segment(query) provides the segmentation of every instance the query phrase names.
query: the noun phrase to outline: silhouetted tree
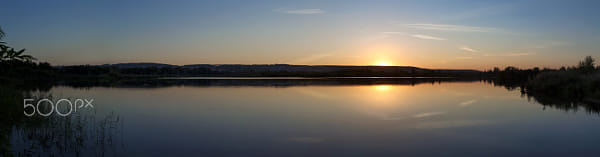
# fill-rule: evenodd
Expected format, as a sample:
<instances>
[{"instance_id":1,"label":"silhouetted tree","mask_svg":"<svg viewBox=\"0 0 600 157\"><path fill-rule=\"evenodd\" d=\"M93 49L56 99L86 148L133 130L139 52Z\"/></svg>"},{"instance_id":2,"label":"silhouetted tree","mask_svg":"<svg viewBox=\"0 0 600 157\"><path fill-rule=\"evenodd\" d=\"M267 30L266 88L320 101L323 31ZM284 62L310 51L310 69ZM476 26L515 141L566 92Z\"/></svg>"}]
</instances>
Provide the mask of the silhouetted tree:
<instances>
[{"instance_id":1,"label":"silhouetted tree","mask_svg":"<svg viewBox=\"0 0 600 157\"><path fill-rule=\"evenodd\" d=\"M22 49L17 51L13 48L11 48L5 44L7 43L3 41L3 39L5 36L5 35L4 31L0 28L0 62L7 61L13 61L13 60L17 61L26 62L30 62L36 58L32 57L34 56L22 54L25 52L25 49Z\"/></svg>"},{"instance_id":2,"label":"silhouetted tree","mask_svg":"<svg viewBox=\"0 0 600 157\"><path fill-rule=\"evenodd\" d=\"M5 35L4 31L0 28L0 48L4 49L5 48L8 46L4 45L7 43L3 41L3 39L5 36Z\"/></svg>"},{"instance_id":3,"label":"silhouetted tree","mask_svg":"<svg viewBox=\"0 0 600 157\"><path fill-rule=\"evenodd\" d=\"M14 48L10 48L7 47L0 49L0 61L13 61L30 62L34 60L37 60L33 57L34 56L22 54L25 52L25 49L22 49L18 51L17 52Z\"/></svg>"},{"instance_id":4,"label":"silhouetted tree","mask_svg":"<svg viewBox=\"0 0 600 157\"><path fill-rule=\"evenodd\" d=\"M539 73L540 72L540 68L538 67L534 67L533 70L534 73Z\"/></svg>"},{"instance_id":5,"label":"silhouetted tree","mask_svg":"<svg viewBox=\"0 0 600 157\"><path fill-rule=\"evenodd\" d=\"M496 67L494 67L493 70L494 73L500 72L500 68Z\"/></svg>"},{"instance_id":6,"label":"silhouetted tree","mask_svg":"<svg viewBox=\"0 0 600 157\"><path fill-rule=\"evenodd\" d=\"M33 56L25 54L25 49L16 50L8 45L2 40L6 35L4 31L0 29L0 79L2 82L6 81L10 81L13 83L24 83L21 81L28 80L45 80L53 78L54 74L54 70L48 63L42 62L37 63L32 61L36 60Z\"/></svg>"},{"instance_id":7,"label":"silhouetted tree","mask_svg":"<svg viewBox=\"0 0 600 157\"><path fill-rule=\"evenodd\" d=\"M1 27L0 28L0 41L5 35L5 34Z\"/></svg>"},{"instance_id":8,"label":"silhouetted tree","mask_svg":"<svg viewBox=\"0 0 600 157\"><path fill-rule=\"evenodd\" d=\"M585 60L580 61L578 67L579 71L585 74L589 74L594 72L595 70L595 59L590 56L587 56L583 59Z\"/></svg>"}]
</instances>

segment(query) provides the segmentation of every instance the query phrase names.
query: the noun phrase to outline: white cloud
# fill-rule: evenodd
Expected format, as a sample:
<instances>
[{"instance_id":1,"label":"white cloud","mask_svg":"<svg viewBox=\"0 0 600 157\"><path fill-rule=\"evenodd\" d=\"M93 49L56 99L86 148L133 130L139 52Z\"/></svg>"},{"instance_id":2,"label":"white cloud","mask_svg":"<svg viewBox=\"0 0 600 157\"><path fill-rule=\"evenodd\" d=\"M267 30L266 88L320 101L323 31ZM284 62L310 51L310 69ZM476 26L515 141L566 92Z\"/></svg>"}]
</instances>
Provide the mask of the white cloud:
<instances>
[{"instance_id":1,"label":"white cloud","mask_svg":"<svg viewBox=\"0 0 600 157\"><path fill-rule=\"evenodd\" d=\"M281 8L277 8L279 9L274 9L275 12L278 12L288 14L299 14L303 15L314 14L321 14L326 12L320 9L295 9Z\"/></svg>"},{"instance_id":2,"label":"white cloud","mask_svg":"<svg viewBox=\"0 0 600 157\"><path fill-rule=\"evenodd\" d=\"M462 50L470 52L479 52L476 50L466 46L463 46L458 48L461 50Z\"/></svg>"},{"instance_id":3,"label":"white cloud","mask_svg":"<svg viewBox=\"0 0 600 157\"><path fill-rule=\"evenodd\" d=\"M491 57L496 56L500 56L511 57L526 56L535 55L538 53L534 52L524 52L520 53L514 53L498 54L487 54L483 56L489 56Z\"/></svg>"},{"instance_id":4,"label":"white cloud","mask_svg":"<svg viewBox=\"0 0 600 157\"><path fill-rule=\"evenodd\" d=\"M434 116L439 115L445 114L445 112L424 112L426 113L421 113L413 115L412 117L417 118L422 118Z\"/></svg>"},{"instance_id":5,"label":"white cloud","mask_svg":"<svg viewBox=\"0 0 600 157\"><path fill-rule=\"evenodd\" d=\"M491 32L496 31L499 29L487 27L479 27L469 26L457 25L437 24L429 24L417 23L415 24L404 24L404 26L415 29L428 30L448 31L469 32Z\"/></svg>"},{"instance_id":6,"label":"white cloud","mask_svg":"<svg viewBox=\"0 0 600 157\"><path fill-rule=\"evenodd\" d=\"M465 101L458 104L459 106L464 107L468 106L478 101L476 100L467 100L469 101Z\"/></svg>"},{"instance_id":7,"label":"white cloud","mask_svg":"<svg viewBox=\"0 0 600 157\"><path fill-rule=\"evenodd\" d=\"M410 36L421 39L432 40L448 40L444 38L431 36L419 34L414 34Z\"/></svg>"}]
</instances>

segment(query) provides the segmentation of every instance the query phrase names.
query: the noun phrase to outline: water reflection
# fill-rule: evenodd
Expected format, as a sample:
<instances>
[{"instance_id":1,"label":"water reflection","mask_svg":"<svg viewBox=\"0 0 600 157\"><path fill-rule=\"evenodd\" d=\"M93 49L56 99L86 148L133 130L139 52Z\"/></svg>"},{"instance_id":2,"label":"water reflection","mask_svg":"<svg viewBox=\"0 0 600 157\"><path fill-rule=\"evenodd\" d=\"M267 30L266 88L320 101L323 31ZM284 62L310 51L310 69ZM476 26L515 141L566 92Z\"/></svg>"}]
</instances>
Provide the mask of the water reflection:
<instances>
[{"instance_id":1,"label":"water reflection","mask_svg":"<svg viewBox=\"0 0 600 157\"><path fill-rule=\"evenodd\" d=\"M104 156L115 155L117 147L123 147L122 138L123 119L114 112L102 115L97 115L95 111L85 111L74 112L70 115L65 117L59 116L55 114L48 116L41 116L36 114L30 117L23 115L24 111L22 105L24 98L33 98L35 102L44 99L49 99L55 102L54 96L47 91L39 90L39 88L19 88L3 85L0 88L0 99L2 102L2 113L0 114L2 121L0 128L0 147L2 156ZM50 113L51 107L44 105L40 109L42 113ZM62 111L62 113L67 113L67 111Z\"/></svg>"},{"instance_id":2,"label":"water reflection","mask_svg":"<svg viewBox=\"0 0 600 157\"><path fill-rule=\"evenodd\" d=\"M374 85L373 88L374 88L378 91L384 92L389 90L391 87L390 85Z\"/></svg>"},{"instance_id":3,"label":"water reflection","mask_svg":"<svg viewBox=\"0 0 600 157\"><path fill-rule=\"evenodd\" d=\"M503 87L509 91L520 90L523 96L544 106L569 111L576 111L582 109L590 113L600 114L600 99L584 99L580 98L575 95L549 95L545 93L527 91L527 87L520 82L513 82L505 80L484 80L469 78L355 78L351 77L345 78L311 78L307 79L295 78L241 78L225 78L175 78L153 79L141 80L105 81L76 80L72 81L65 81L53 83L41 82L26 83L27 86L22 88L41 90L48 90L53 86L66 86L76 88L107 87L120 88L155 88L188 86L195 87L242 87L246 86L265 87L283 87L306 86L370 86L381 93L371 95L370 98L376 101L390 99L389 94L383 94L398 85L408 85L413 86L421 84L432 84L470 82L484 82L496 86ZM463 102L460 106L467 106L474 102ZM328 97L327 94L321 94L321 97Z\"/></svg>"},{"instance_id":4,"label":"water reflection","mask_svg":"<svg viewBox=\"0 0 600 157\"><path fill-rule=\"evenodd\" d=\"M523 96L542 105L546 107L554 108L567 111L577 111L582 109L589 113L594 114L600 114L600 97L590 98L585 98L581 96L591 93L579 93L559 92L562 94L556 94L555 91L532 91L525 85L509 81L505 81L485 80L486 83L491 84L495 86L500 86L505 88L510 91L519 90Z\"/></svg>"},{"instance_id":5,"label":"water reflection","mask_svg":"<svg viewBox=\"0 0 600 157\"><path fill-rule=\"evenodd\" d=\"M568 143L567 150L583 152L575 155L587 155L598 152L591 147L600 144L596 132L600 127L596 125L598 116L575 114L565 114L552 109L571 111L582 107L591 113L598 114L593 104L553 96L552 101L539 93L528 93L519 86L509 85L505 86L493 81L443 78L414 79L396 78L380 79L349 78L294 80L276 79L248 79L240 80L228 79L193 80L180 79L138 80L111 82L61 82L41 87L0 87L0 99L5 107L1 110L2 128L0 145L4 156L35 155L78 156L129 156L133 155L160 156L283 156L291 154L310 156L327 154L340 156L345 155L367 156L371 155L394 156L400 154L412 156L445 155L450 154L471 156L514 155L530 152L539 155L574 155L549 148ZM41 117L27 118L22 115L22 98L27 97L47 98L91 96L104 108L67 117ZM123 117L127 117L128 129L124 129ZM511 153L497 154L498 150ZM543 107L553 108L542 112ZM558 106L556 99L562 101Z\"/></svg>"}]
</instances>

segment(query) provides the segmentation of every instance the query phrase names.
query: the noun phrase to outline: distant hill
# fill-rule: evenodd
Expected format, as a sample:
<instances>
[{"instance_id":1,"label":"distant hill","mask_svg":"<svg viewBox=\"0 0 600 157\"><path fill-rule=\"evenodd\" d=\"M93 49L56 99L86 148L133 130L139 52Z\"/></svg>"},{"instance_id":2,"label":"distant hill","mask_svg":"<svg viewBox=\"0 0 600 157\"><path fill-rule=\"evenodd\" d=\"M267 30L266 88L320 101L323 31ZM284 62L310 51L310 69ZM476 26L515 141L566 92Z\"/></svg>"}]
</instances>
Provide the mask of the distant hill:
<instances>
[{"instance_id":1,"label":"distant hill","mask_svg":"<svg viewBox=\"0 0 600 157\"><path fill-rule=\"evenodd\" d=\"M147 63L144 62L140 63L127 63L109 64L105 64L100 66L113 66L119 68L147 68L154 67L158 68L169 67L177 67L177 65L164 64L160 63Z\"/></svg>"},{"instance_id":2,"label":"distant hill","mask_svg":"<svg viewBox=\"0 0 600 157\"><path fill-rule=\"evenodd\" d=\"M79 66L62 66L57 68L67 74L98 74L111 72L117 74L128 76L250 76L254 77L271 76L312 77L386 77L404 76L417 77L423 76L426 77L445 77L468 76L477 76L482 72L475 70L451 69L428 69L409 66L357 66L335 65L301 65L279 64L208 64L174 65L158 63L120 63L116 64L93 65Z\"/></svg>"},{"instance_id":3,"label":"distant hill","mask_svg":"<svg viewBox=\"0 0 600 157\"><path fill-rule=\"evenodd\" d=\"M428 69L409 66L358 66L336 65L301 65L279 64L191 64L182 66L159 63L141 62L143 63L129 63L107 64L101 66L111 66L119 68L152 68L150 67L159 68L173 68L177 67L186 68L204 68L216 71L243 72L269 72L280 71L297 72L301 71L308 72L329 72L349 70L355 71L356 70L361 70L383 72L397 72L401 71L408 72L422 72L427 71L448 72L471 73L478 73L478 70L458 69Z\"/></svg>"},{"instance_id":4,"label":"distant hill","mask_svg":"<svg viewBox=\"0 0 600 157\"><path fill-rule=\"evenodd\" d=\"M254 64L250 65L238 64L194 64L190 65L185 65L181 67L188 68L205 68L217 71L245 72L253 71L254 72L271 72L276 71L299 72L325 72L348 71L361 71L384 72L423 72L428 71L451 72L460 72L467 73L471 72L476 73L481 72L476 70L454 70L442 69L444 70L427 69L409 66L357 66L335 65L301 65L279 64Z\"/></svg>"}]
</instances>

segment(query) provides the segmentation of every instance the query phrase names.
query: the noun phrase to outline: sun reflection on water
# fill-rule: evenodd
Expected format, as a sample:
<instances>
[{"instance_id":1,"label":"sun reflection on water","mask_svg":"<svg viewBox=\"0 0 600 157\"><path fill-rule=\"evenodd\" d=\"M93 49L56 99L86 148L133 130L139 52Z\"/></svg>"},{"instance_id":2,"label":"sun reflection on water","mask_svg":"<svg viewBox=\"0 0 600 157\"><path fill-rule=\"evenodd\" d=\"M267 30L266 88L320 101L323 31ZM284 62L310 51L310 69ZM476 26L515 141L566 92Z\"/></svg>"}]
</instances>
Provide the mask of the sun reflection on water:
<instances>
[{"instance_id":1,"label":"sun reflection on water","mask_svg":"<svg viewBox=\"0 0 600 157\"><path fill-rule=\"evenodd\" d=\"M384 92L390 90L391 86L392 85L374 85L376 86L373 86L377 92L378 91Z\"/></svg>"}]
</instances>

